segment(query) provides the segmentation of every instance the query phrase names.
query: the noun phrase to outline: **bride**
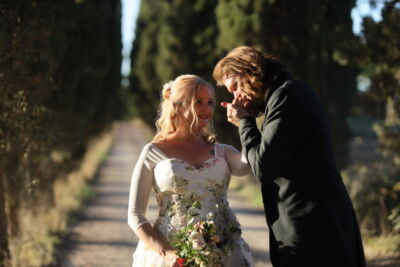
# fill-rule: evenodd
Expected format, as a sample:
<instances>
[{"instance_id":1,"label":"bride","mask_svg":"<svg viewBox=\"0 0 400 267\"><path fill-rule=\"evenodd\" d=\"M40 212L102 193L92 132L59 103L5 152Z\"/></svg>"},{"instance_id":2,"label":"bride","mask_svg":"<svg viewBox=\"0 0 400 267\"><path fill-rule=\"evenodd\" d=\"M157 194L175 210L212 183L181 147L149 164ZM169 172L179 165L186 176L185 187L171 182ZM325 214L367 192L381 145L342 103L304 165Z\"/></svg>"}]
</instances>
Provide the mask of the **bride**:
<instances>
[{"instance_id":1,"label":"bride","mask_svg":"<svg viewBox=\"0 0 400 267\"><path fill-rule=\"evenodd\" d=\"M133 171L129 198L128 223L140 240L133 257L133 266L141 267L150 266L160 267L165 266L225 266L234 267L255 266L247 244L241 237L240 226L227 201L227 191L231 174L242 176L251 170L239 151L229 145L216 143L211 124L215 103L215 94L212 86L200 77L193 75L183 75L164 85L159 117L156 123L158 131L152 142L144 147ZM151 225L145 217L151 190L154 190L158 204L159 214L155 222Z\"/></svg>"}]
</instances>

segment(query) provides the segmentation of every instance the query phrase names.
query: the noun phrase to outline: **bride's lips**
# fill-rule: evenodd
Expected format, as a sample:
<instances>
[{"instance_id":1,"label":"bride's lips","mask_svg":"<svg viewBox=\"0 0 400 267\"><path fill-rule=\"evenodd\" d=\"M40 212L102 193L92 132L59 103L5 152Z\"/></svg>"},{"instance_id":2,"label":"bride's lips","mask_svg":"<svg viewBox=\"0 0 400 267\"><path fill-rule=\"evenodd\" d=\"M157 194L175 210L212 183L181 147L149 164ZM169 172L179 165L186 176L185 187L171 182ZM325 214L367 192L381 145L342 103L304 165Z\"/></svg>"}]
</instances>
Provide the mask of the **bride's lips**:
<instances>
[{"instance_id":1,"label":"bride's lips","mask_svg":"<svg viewBox=\"0 0 400 267\"><path fill-rule=\"evenodd\" d=\"M205 120L210 118L210 116L206 115L199 115L198 118Z\"/></svg>"}]
</instances>

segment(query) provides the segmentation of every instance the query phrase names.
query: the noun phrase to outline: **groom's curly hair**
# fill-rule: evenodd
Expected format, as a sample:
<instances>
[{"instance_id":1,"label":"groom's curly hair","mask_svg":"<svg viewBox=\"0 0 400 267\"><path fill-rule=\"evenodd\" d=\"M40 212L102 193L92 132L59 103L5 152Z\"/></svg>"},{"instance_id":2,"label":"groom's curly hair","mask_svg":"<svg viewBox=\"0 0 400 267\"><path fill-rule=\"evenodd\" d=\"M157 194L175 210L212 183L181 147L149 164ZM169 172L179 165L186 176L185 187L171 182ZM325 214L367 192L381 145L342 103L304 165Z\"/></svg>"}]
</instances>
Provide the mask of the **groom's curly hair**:
<instances>
[{"instance_id":1,"label":"groom's curly hair","mask_svg":"<svg viewBox=\"0 0 400 267\"><path fill-rule=\"evenodd\" d=\"M226 56L219 61L215 67L213 73L214 78L217 82L217 85L222 86L222 81L224 77L235 76L239 76L243 84L242 85L245 90L254 92L255 94L260 96L265 94L269 89L278 75L282 75L289 76L286 66L274 55L269 53L265 53L247 46L241 46L234 49Z\"/></svg>"}]
</instances>

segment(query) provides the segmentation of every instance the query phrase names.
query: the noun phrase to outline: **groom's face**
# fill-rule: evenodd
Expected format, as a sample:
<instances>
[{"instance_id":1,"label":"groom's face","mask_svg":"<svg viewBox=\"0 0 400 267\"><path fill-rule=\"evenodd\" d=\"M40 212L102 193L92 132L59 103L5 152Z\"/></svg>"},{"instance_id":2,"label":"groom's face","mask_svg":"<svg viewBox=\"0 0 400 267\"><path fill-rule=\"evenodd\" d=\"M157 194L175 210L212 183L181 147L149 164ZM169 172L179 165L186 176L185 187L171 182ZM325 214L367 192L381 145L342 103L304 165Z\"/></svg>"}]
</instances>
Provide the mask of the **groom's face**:
<instances>
[{"instance_id":1,"label":"groom's face","mask_svg":"<svg viewBox=\"0 0 400 267\"><path fill-rule=\"evenodd\" d=\"M222 83L231 94L233 94L233 95L235 99L239 98L243 100L242 101L251 103L252 102L254 97L250 94L245 91L243 87L239 76L227 76L222 79Z\"/></svg>"},{"instance_id":2,"label":"groom's face","mask_svg":"<svg viewBox=\"0 0 400 267\"><path fill-rule=\"evenodd\" d=\"M228 91L232 94L233 94L235 98L239 96L244 96L240 80L238 76L228 76L225 78L223 78L222 82Z\"/></svg>"}]
</instances>

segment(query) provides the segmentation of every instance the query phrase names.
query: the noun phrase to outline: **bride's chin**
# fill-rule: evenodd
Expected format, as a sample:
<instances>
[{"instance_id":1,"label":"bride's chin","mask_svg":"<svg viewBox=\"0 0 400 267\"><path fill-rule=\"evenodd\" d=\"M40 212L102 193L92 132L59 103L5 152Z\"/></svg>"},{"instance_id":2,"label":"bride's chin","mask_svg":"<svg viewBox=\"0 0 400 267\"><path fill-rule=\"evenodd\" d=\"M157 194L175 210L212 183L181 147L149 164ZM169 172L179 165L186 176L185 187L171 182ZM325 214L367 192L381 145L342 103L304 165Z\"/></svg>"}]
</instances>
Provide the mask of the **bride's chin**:
<instances>
[{"instance_id":1,"label":"bride's chin","mask_svg":"<svg viewBox=\"0 0 400 267\"><path fill-rule=\"evenodd\" d=\"M207 127L208 123L204 123L203 125L203 123L199 123L197 127L197 131L200 132L205 128Z\"/></svg>"}]
</instances>

